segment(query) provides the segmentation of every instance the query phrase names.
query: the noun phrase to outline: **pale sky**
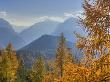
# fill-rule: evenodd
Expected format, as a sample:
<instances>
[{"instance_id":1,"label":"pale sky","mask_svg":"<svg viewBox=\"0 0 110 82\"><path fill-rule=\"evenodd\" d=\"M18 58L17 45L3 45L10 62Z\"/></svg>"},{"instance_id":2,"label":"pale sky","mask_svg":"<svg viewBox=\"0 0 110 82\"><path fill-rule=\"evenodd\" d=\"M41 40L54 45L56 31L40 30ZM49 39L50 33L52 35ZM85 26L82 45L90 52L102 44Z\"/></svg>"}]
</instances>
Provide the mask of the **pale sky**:
<instances>
[{"instance_id":1,"label":"pale sky","mask_svg":"<svg viewBox=\"0 0 110 82\"><path fill-rule=\"evenodd\" d=\"M84 0L0 0L0 18L3 18L7 20L12 24L19 26L29 26L37 22L43 21L47 19L49 19L55 21L61 22L63 21L69 17L75 17L79 16L82 11L82 1Z\"/></svg>"}]
</instances>

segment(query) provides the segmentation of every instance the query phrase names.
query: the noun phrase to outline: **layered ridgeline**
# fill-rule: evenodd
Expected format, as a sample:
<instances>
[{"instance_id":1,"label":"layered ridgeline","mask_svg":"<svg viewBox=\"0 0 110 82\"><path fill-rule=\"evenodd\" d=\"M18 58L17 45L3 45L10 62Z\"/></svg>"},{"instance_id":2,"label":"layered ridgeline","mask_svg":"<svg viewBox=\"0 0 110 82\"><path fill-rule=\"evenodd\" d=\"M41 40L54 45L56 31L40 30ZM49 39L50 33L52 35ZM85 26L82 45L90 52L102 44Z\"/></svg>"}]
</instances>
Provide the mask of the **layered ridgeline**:
<instances>
[{"instance_id":1,"label":"layered ridgeline","mask_svg":"<svg viewBox=\"0 0 110 82\"><path fill-rule=\"evenodd\" d=\"M54 31L59 23L51 20L45 20L45 21L33 24L33 25L26 29L21 32L20 35L25 41L26 42L25 45L26 45L33 41L37 39L41 36L45 34L51 34L53 31L54 33Z\"/></svg>"},{"instance_id":2,"label":"layered ridgeline","mask_svg":"<svg viewBox=\"0 0 110 82\"><path fill-rule=\"evenodd\" d=\"M80 50L79 52L75 45L76 39L75 35L74 37L74 32L78 32L78 31L82 34L83 34L83 30L81 30L81 29L77 24L77 20L74 18L70 18L66 20L62 23L57 22L50 20L46 20L42 22L38 23L35 24L27 28L28 27L24 27L23 29L25 28L25 30L24 30L20 33L19 34L14 31L15 27L11 27L13 26L6 21L7 20L1 19L0 20L0 44L1 48L6 47L6 46L8 43L12 43L14 47L18 50L17 53L20 53L26 61L31 60L27 63L29 63L33 60L31 59L34 58L38 55L36 54L41 54L45 56L47 58L53 58L55 55L55 53L57 46L58 37L63 31L64 35L68 41L67 44L69 48L72 48L72 50L76 56L76 57L80 57L81 56L76 54L80 54ZM27 53L28 55L28 56L26 55Z\"/></svg>"},{"instance_id":3,"label":"layered ridgeline","mask_svg":"<svg viewBox=\"0 0 110 82\"><path fill-rule=\"evenodd\" d=\"M20 36L24 39L26 43L24 44L26 45L42 36L43 35L48 34L49 35L60 36L60 35L63 31L65 38L66 36L67 40L71 41L69 42L74 42L75 44L76 40L76 35L75 37L74 32L76 32L80 33L84 35L84 32L78 24L78 22L76 18L73 18L71 17L69 18L63 22L59 22L53 21L48 19L42 22L36 23L24 30L20 33Z\"/></svg>"},{"instance_id":4,"label":"layered ridgeline","mask_svg":"<svg viewBox=\"0 0 110 82\"><path fill-rule=\"evenodd\" d=\"M59 37L50 35L44 35L39 38L35 40L31 43L24 47L17 51L19 52L16 52L20 55L21 55L25 62L26 66L30 66L30 64L32 64L34 59L40 54L44 56L46 59L50 59L55 58L56 50L58 46ZM75 56L75 57L80 58L81 56L81 52L76 48L75 44L72 43L68 41L67 40L66 45L69 47L67 48L71 48L73 53Z\"/></svg>"},{"instance_id":5,"label":"layered ridgeline","mask_svg":"<svg viewBox=\"0 0 110 82\"><path fill-rule=\"evenodd\" d=\"M6 47L9 43L12 43L15 48L18 49L22 47L20 46L24 44L24 40L15 32L11 24L7 21L1 18L0 19L0 47L2 48Z\"/></svg>"},{"instance_id":6,"label":"layered ridgeline","mask_svg":"<svg viewBox=\"0 0 110 82\"><path fill-rule=\"evenodd\" d=\"M0 46L2 47L6 47L6 46L9 42L13 44L16 49L19 49L29 44L43 35L45 35L45 34L58 36L63 32L65 37L66 37L68 41L73 42L75 43L76 41L76 37L74 36L74 32L78 32L78 31L82 34L83 34L83 30L80 30L82 29L78 26L77 21L75 18L70 18L66 20L63 23L57 22L50 20L49 19L42 22L36 23L33 25L29 27L23 27L21 30L21 27L16 27L16 28L13 26L12 28L12 25L7 21L3 19L0 19L0 43L1 43ZM19 33L19 34L15 32L15 31L17 31L18 28L19 29L18 32L22 30L23 31ZM16 29L16 30L15 30L14 32L14 29Z\"/></svg>"},{"instance_id":7,"label":"layered ridgeline","mask_svg":"<svg viewBox=\"0 0 110 82\"><path fill-rule=\"evenodd\" d=\"M63 31L63 33L65 37L66 39L67 37L67 40L71 41L69 42L74 42L75 43L77 38L76 37L74 33L75 32L82 34L80 35L85 35L85 33L83 29L82 29L80 25L78 25L78 21L79 23L78 19L74 18L70 17L72 18L69 18L62 23L59 24L55 30L53 34L54 35L59 36Z\"/></svg>"}]
</instances>

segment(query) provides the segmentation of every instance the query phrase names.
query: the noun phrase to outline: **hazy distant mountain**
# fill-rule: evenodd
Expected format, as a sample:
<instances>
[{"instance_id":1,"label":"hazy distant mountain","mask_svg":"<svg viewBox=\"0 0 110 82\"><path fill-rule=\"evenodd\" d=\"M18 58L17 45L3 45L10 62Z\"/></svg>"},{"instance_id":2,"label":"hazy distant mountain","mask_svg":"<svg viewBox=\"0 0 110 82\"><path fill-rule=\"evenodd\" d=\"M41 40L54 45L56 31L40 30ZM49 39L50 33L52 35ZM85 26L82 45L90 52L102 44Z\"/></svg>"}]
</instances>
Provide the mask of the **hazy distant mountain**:
<instances>
[{"instance_id":1,"label":"hazy distant mountain","mask_svg":"<svg viewBox=\"0 0 110 82\"><path fill-rule=\"evenodd\" d=\"M54 58L55 57L56 49L58 45L58 41L59 37L50 35L44 35L42 36L31 43L17 51L17 53L23 57L26 63L27 61L29 63L31 57L33 59L40 54L41 54L47 58L48 59ZM70 43L72 42L67 42L66 45L70 48L71 48L73 52L76 57L80 57L81 55L80 51L78 51L78 50L75 45L76 44ZM25 57L28 56L30 57ZM31 62L32 64L32 59Z\"/></svg>"},{"instance_id":2,"label":"hazy distant mountain","mask_svg":"<svg viewBox=\"0 0 110 82\"><path fill-rule=\"evenodd\" d=\"M9 23L9 22L1 18L0 19L0 47L3 46L1 47L6 47L8 43L12 43L13 45L16 49L20 48L23 43L24 42L22 38L17 34Z\"/></svg>"},{"instance_id":3,"label":"hazy distant mountain","mask_svg":"<svg viewBox=\"0 0 110 82\"><path fill-rule=\"evenodd\" d=\"M78 24L77 19L73 18L68 18L68 19L63 22L64 23L60 23L50 20L46 20L42 22L40 22L35 24L30 27L29 27L20 33L20 35L25 41L25 45L26 45L37 39L41 36L45 34L53 35L58 36L63 32L65 36L68 40L68 41L72 42L76 42L76 35L75 37L74 32L77 32L83 35L84 35L84 32Z\"/></svg>"},{"instance_id":4,"label":"hazy distant mountain","mask_svg":"<svg viewBox=\"0 0 110 82\"><path fill-rule=\"evenodd\" d=\"M37 39L41 36L46 34L58 36L62 33L60 32L63 32L65 36L68 40L68 41L73 42L77 41L76 40L76 38L73 32L77 32L83 34L84 31L81 29L82 28L78 26L77 21L77 20L73 18L70 18L66 20L62 23L57 22L50 20L46 20L42 22L37 23L26 29L25 28L27 27L13 27L12 29L12 25L9 24L6 20L2 19L0 19L0 34L1 32L0 39L0 43L1 43L0 47L5 47L9 42L13 43L14 47L17 49L18 49L32 42ZM24 31L23 31L18 35L14 30L15 28L18 32L24 29ZM25 44L24 42L25 39ZM19 28L21 29L18 29Z\"/></svg>"},{"instance_id":5,"label":"hazy distant mountain","mask_svg":"<svg viewBox=\"0 0 110 82\"><path fill-rule=\"evenodd\" d=\"M70 18L66 20L62 23L60 23L53 34L55 35L59 35L58 36L63 32L65 36L68 40L72 42L76 42L76 38L74 34L74 32L81 33L79 34L84 35L84 30L82 30L80 26L78 24L78 20L74 18Z\"/></svg>"},{"instance_id":6,"label":"hazy distant mountain","mask_svg":"<svg viewBox=\"0 0 110 82\"><path fill-rule=\"evenodd\" d=\"M13 30L14 28L15 32L20 33L24 30L30 27L28 26L19 26L13 25Z\"/></svg>"},{"instance_id":7,"label":"hazy distant mountain","mask_svg":"<svg viewBox=\"0 0 110 82\"><path fill-rule=\"evenodd\" d=\"M56 28L58 24L59 23L54 21L48 20L44 21L39 23L37 23L33 25L27 29L21 32L20 35L26 42L27 45L29 43L36 39L45 34L51 34Z\"/></svg>"}]
</instances>

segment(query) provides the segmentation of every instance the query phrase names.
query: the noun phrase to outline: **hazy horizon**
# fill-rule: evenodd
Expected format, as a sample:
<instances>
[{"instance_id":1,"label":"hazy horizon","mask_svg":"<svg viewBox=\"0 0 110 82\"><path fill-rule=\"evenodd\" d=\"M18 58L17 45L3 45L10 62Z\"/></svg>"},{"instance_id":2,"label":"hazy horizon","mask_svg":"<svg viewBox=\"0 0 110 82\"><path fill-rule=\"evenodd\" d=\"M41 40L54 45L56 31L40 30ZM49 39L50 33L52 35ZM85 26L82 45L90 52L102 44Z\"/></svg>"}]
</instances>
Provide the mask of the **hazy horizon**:
<instances>
[{"instance_id":1,"label":"hazy horizon","mask_svg":"<svg viewBox=\"0 0 110 82\"><path fill-rule=\"evenodd\" d=\"M80 15L80 14L82 11L82 4L81 0L65 0L61 1L57 0L44 0L46 1L38 0L16 0L12 1L8 0L7 1L5 0L1 0L0 7L0 18L3 18L8 21L13 25L18 26L30 26L35 23L43 21L48 19L53 21L62 22L66 19L70 17L74 17L75 18Z\"/></svg>"}]
</instances>

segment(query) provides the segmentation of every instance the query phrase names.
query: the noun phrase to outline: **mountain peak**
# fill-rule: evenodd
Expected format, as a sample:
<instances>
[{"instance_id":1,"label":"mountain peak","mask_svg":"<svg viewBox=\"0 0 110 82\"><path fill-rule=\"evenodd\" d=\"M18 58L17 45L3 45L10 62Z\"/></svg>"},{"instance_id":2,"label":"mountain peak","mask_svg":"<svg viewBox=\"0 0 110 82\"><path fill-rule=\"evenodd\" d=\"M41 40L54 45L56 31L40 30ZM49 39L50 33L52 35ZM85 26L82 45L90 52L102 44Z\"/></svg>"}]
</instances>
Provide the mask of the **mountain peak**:
<instances>
[{"instance_id":1,"label":"mountain peak","mask_svg":"<svg viewBox=\"0 0 110 82\"><path fill-rule=\"evenodd\" d=\"M6 20L2 18L0 18L0 28L5 28L14 32L14 29L13 29L11 24Z\"/></svg>"},{"instance_id":2,"label":"mountain peak","mask_svg":"<svg viewBox=\"0 0 110 82\"><path fill-rule=\"evenodd\" d=\"M53 21L47 20L43 22L36 23L28 28L28 29L25 30L20 33L20 36L25 39L26 45L28 44L36 39L37 39L41 36L46 34L49 35L53 33L59 23ZM29 37L26 37L27 36Z\"/></svg>"},{"instance_id":3,"label":"mountain peak","mask_svg":"<svg viewBox=\"0 0 110 82\"><path fill-rule=\"evenodd\" d=\"M8 21L2 18L0 18L0 23L9 24Z\"/></svg>"},{"instance_id":4,"label":"mountain peak","mask_svg":"<svg viewBox=\"0 0 110 82\"><path fill-rule=\"evenodd\" d=\"M2 18L0 18L0 44L2 44L4 48L5 47L6 47L8 43L12 43L15 48L17 49L21 47L22 46L21 43L22 45L24 41L22 39L14 30L11 24L6 20ZM1 47L1 46L0 45L0 47Z\"/></svg>"},{"instance_id":5,"label":"mountain peak","mask_svg":"<svg viewBox=\"0 0 110 82\"><path fill-rule=\"evenodd\" d=\"M77 21L77 19L72 17L69 18L63 22L66 23L72 23L70 22L76 23Z\"/></svg>"},{"instance_id":6,"label":"mountain peak","mask_svg":"<svg viewBox=\"0 0 110 82\"><path fill-rule=\"evenodd\" d=\"M0 17L0 21L7 21L5 19L1 18Z\"/></svg>"},{"instance_id":7,"label":"mountain peak","mask_svg":"<svg viewBox=\"0 0 110 82\"><path fill-rule=\"evenodd\" d=\"M52 35L44 34L46 35L42 35L41 38L46 37L54 37Z\"/></svg>"}]
</instances>

